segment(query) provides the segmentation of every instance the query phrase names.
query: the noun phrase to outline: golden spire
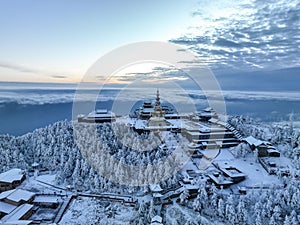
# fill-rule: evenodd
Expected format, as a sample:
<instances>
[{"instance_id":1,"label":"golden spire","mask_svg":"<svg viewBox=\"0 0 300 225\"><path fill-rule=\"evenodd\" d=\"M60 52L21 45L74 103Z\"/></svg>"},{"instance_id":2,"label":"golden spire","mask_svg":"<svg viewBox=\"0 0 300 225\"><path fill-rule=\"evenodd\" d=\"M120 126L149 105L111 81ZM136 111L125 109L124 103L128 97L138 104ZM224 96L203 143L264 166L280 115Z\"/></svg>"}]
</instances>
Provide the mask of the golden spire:
<instances>
[{"instance_id":1,"label":"golden spire","mask_svg":"<svg viewBox=\"0 0 300 225\"><path fill-rule=\"evenodd\" d=\"M156 100L156 105L160 105L160 99L159 94L160 96L159 91L159 89L157 89Z\"/></svg>"}]
</instances>

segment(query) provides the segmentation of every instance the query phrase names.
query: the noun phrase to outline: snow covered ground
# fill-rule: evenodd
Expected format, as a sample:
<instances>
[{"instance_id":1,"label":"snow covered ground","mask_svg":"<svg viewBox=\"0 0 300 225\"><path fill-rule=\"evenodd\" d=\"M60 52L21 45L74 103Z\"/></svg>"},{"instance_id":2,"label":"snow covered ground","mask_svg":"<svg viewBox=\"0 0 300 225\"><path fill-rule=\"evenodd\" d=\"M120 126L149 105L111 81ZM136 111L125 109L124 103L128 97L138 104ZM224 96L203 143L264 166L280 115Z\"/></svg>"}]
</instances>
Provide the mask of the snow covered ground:
<instances>
[{"instance_id":1,"label":"snow covered ground","mask_svg":"<svg viewBox=\"0 0 300 225\"><path fill-rule=\"evenodd\" d=\"M166 225L185 224L194 224L213 225L223 225L223 223L219 222L215 222L206 218L205 217L200 215L199 212L197 212L189 208L185 207L182 206L175 203L175 204L170 205L166 206Z\"/></svg>"},{"instance_id":2,"label":"snow covered ground","mask_svg":"<svg viewBox=\"0 0 300 225\"><path fill-rule=\"evenodd\" d=\"M112 224L119 225L131 225L130 221L134 218L136 212L130 206L126 206L119 202L110 202L93 198L79 197L73 201L68 210L63 217L59 224L62 225L90 225L95 224L108 225Z\"/></svg>"},{"instance_id":3,"label":"snow covered ground","mask_svg":"<svg viewBox=\"0 0 300 225\"><path fill-rule=\"evenodd\" d=\"M42 174L44 175L29 177L22 183L20 187L26 190L32 191L38 194L42 194L57 195L55 194L64 195L70 194L72 193L67 191L66 192L65 187L56 185L54 180L56 175L54 174Z\"/></svg>"},{"instance_id":4,"label":"snow covered ground","mask_svg":"<svg viewBox=\"0 0 300 225\"><path fill-rule=\"evenodd\" d=\"M261 187L273 185L282 185L281 181L279 180L277 176L273 175L269 175L266 171L261 165L261 164L257 162L254 156L254 154L250 153L244 158L235 158L232 154L229 149L222 149L220 154L218 156L213 162L217 164L221 167L225 167L232 166L237 168L246 175L246 179L237 185L240 185L238 186L255 187Z\"/></svg>"}]
</instances>

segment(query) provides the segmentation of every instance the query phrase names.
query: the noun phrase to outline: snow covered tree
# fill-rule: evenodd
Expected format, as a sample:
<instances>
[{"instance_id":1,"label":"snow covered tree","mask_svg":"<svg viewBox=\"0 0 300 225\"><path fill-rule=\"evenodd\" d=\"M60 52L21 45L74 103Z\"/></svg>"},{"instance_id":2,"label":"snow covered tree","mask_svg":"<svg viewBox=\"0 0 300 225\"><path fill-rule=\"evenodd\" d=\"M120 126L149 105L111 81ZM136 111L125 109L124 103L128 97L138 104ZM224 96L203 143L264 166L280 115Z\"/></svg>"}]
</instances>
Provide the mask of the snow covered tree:
<instances>
[{"instance_id":1,"label":"snow covered tree","mask_svg":"<svg viewBox=\"0 0 300 225\"><path fill-rule=\"evenodd\" d=\"M235 147L232 152L233 153L235 157L240 158L240 157L244 158L247 154L251 152L251 150L248 144L242 143L241 143Z\"/></svg>"},{"instance_id":2,"label":"snow covered tree","mask_svg":"<svg viewBox=\"0 0 300 225\"><path fill-rule=\"evenodd\" d=\"M276 218L275 220L274 216L272 216L269 221L269 225L277 225Z\"/></svg>"},{"instance_id":3,"label":"snow covered tree","mask_svg":"<svg viewBox=\"0 0 300 225\"><path fill-rule=\"evenodd\" d=\"M291 213L290 218L291 224L294 225L299 225L299 221L300 222L297 217L297 214L294 209Z\"/></svg>"},{"instance_id":4,"label":"snow covered tree","mask_svg":"<svg viewBox=\"0 0 300 225\"><path fill-rule=\"evenodd\" d=\"M202 208L203 208L209 204L208 200L209 202L209 200L207 191L204 184L202 184L199 189L198 192L198 198L201 204L200 203L201 207Z\"/></svg>"},{"instance_id":5,"label":"snow covered tree","mask_svg":"<svg viewBox=\"0 0 300 225\"><path fill-rule=\"evenodd\" d=\"M283 225L291 225L291 222L288 216L286 214Z\"/></svg>"},{"instance_id":6,"label":"snow covered tree","mask_svg":"<svg viewBox=\"0 0 300 225\"><path fill-rule=\"evenodd\" d=\"M255 220L255 225L264 225L263 220L260 214L257 214Z\"/></svg>"},{"instance_id":7,"label":"snow covered tree","mask_svg":"<svg viewBox=\"0 0 300 225\"><path fill-rule=\"evenodd\" d=\"M274 217L275 221L281 220L280 219L281 213L281 209L279 205L276 205L274 208L272 217Z\"/></svg>"},{"instance_id":8,"label":"snow covered tree","mask_svg":"<svg viewBox=\"0 0 300 225\"><path fill-rule=\"evenodd\" d=\"M246 208L246 204L244 199L242 195L239 199L239 202L237 208L237 219L241 224L245 224L247 220L247 216L248 212L245 210L247 210Z\"/></svg>"},{"instance_id":9,"label":"snow covered tree","mask_svg":"<svg viewBox=\"0 0 300 225\"><path fill-rule=\"evenodd\" d=\"M182 204L186 204L187 200L189 196L189 192L186 188L180 195L179 197L180 199L180 203Z\"/></svg>"},{"instance_id":10,"label":"snow covered tree","mask_svg":"<svg viewBox=\"0 0 300 225\"><path fill-rule=\"evenodd\" d=\"M217 208L218 216L222 219L223 219L225 215L225 204L223 199L221 197L218 202L218 210Z\"/></svg>"},{"instance_id":11,"label":"snow covered tree","mask_svg":"<svg viewBox=\"0 0 300 225\"><path fill-rule=\"evenodd\" d=\"M227 200L225 207L225 217L231 224L235 224L237 220L235 206L234 200L234 196L232 195L230 195Z\"/></svg>"}]
</instances>

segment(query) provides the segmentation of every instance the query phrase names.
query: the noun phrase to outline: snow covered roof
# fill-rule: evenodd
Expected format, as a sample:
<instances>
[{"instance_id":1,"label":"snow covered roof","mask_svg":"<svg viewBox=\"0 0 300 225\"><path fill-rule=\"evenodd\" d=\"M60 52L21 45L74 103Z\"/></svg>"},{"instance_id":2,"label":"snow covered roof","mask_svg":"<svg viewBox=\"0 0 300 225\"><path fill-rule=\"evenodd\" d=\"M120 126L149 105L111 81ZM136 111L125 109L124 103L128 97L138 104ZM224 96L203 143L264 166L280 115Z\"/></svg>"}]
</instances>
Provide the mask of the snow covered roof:
<instances>
[{"instance_id":1,"label":"snow covered roof","mask_svg":"<svg viewBox=\"0 0 300 225\"><path fill-rule=\"evenodd\" d=\"M211 112L200 112L199 115L203 117L210 117L215 113Z\"/></svg>"},{"instance_id":2,"label":"snow covered roof","mask_svg":"<svg viewBox=\"0 0 300 225\"><path fill-rule=\"evenodd\" d=\"M195 149L201 147L201 145L199 144L197 144L193 142L188 144L188 148L193 149Z\"/></svg>"},{"instance_id":3,"label":"snow covered roof","mask_svg":"<svg viewBox=\"0 0 300 225\"><path fill-rule=\"evenodd\" d=\"M27 225L32 224L33 221L29 220L19 220L17 221L10 221L2 223L5 225Z\"/></svg>"},{"instance_id":4,"label":"snow covered roof","mask_svg":"<svg viewBox=\"0 0 300 225\"><path fill-rule=\"evenodd\" d=\"M135 128L138 129L144 129L147 124L147 121L138 119L138 120L135 121Z\"/></svg>"},{"instance_id":5,"label":"snow covered roof","mask_svg":"<svg viewBox=\"0 0 300 225\"><path fill-rule=\"evenodd\" d=\"M159 184L154 184L150 185L150 190L153 192L159 192L163 190L160 186Z\"/></svg>"},{"instance_id":6,"label":"snow covered roof","mask_svg":"<svg viewBox=\"0 0 300 225\"><path fill-rule=\"evenodd\" d=\"M159 216L157 215L153 217L151 221L152 222L156 221L162 223L162 218Z\"/></svg>"},{"instance_id":7,"label":"snow covered roof","mask_svg":"<svg viewBox=\"0 0 300 225\"><path fill-rule=\"evenodd\" d=\"M154 109L152 108L143 108L143 111L141 112L146 113L153 113L154 111Z\"/></svg>"},{"instance_id":8,"label":"snow covered roof","mask_svg":"<svg viewBox=\"0 0 300 225\"><path fill-rule=\"evenodd\" d=\"M246 175L236 168L232 167L227 167L229 168L220 168L221 171L230 177L245 177Z\"/></svg>"},{"instance_id":9,"label":"snow covered roof","mask_svg":"<svg viewBox=\"0 0 300 225\"><path fill-rule=\"evenodd\" d=\"M22 179L24 175L23 171L20 169L15 168L0 174L0 182L11 183L15 181L22 180Z\"/></svg>"},{"instance_id":10,"label":"snow covered roof","mask_svg":"<svg viewBox=\"0 0 300 225\"><path fill-rule=\"evenodd\" d=\"M290 160L289 160L284 157L260 157L260 161L262 161L267 164L271 163L275 163L277 165L275 166L282 169L285 168L290 168L290 162L291 164Z\"/></svg>"},{"instance_id":11,"label":"snow covered roof","mask_svg":"<svg viewBox=\"0 0 300 225\"><path fill-rule=\"evenodd\" d=\"M270 148L266 151L268 151L268 153L281 153L279 151L274 148Z\"/></svg>"},{"instance_id":12,"label":"snow covered roof","mask_svg":"<svg viewBox=\"0 0 300 225\"><path fill-rule=\"evenodd\" d=\"M179 117L181 116L177 113L169 113L165 114L165 117Z\"/></svg>"},{"instance_id":13,"label":"snow covered roof","mask_svg":"<svg viewBox=\"0 0 300 225\"><path fill-rule=\"evenodd\" d=\"M211 131L210 128L204 127L202 127L198 130L202 133L209 133Z\"/></svg>"},{"instance_id":14,"label":"snow covered roof","mask_svg":"<svg viewBox=\"0 0 300 225\"><path fill-rule=\"evenodd\" d=\"M105 114L109 111L106 109L97 109L96 112L98 114Z\"/></svg>"},{"instance_id":15,"label":"snow covered roof","mask_svg":"<svg viewBox=\"0 0 300 225\"><path fill-rule=\"evenodd\" d=\"M26 222L26 221L21 221L19 222L20 219L33 208L33 205L28 204L24 204L18 207L9 214L3 217L1 221L2 222L5 224L30 224L31 221L27 221L28 222L26 223L20 223L22 222Z\"/></svg>"},{"instance_id":16,"label":"snow covered roof","mask_svg":"<svg viewBox=\"0 0 300 225\"><path fill-rule=\"evenodd\" d=\"M162 217L161 217L157 215L153 217L151 221L151 225L163 225L162 221Z\"/></svg>"},{"instance_id":17,"label":"snow covered roof","mask_svg":"<svg viewBox=\"0 0 300 225\"><path fill-rule=\"evenodd\" d=\"M16 206L9 204L5 202L0 201L0 213L3 213L8 214L13 211L16 207Z\"/></svg>"},{"instance_id":18,"label":"snow covered roof","mask_svg":"<svg viewBox=\"0 0 300 225\"><path fill-rule=\"evenodd\" d=\"M219 120L215 118L211 118L210 120L209 118L209 122L213 123L217 123L218 121Z\"/></svg>"},{"instance_id":19,"label":"snow covered roof","mask_svg":"<svg viewBox=\"0 0 300 225\"><path fill-rule=\"evenodd\" d=\"M115 117L115 114L110 111L98 110L90 113L89 113L87 117L90 118L100 118L111 117Z\"/></svg>"},{"instance_id":20,"label":"snow covered roof","mask_svg":"<svg viewBox=\"0 0 300 225\"><path fill-rule=\"evenodd\" d=\"M168 148L167 147L165 143L161 144L157 147L160 149Z\"/></svg>"},{"instance_id":21,"label":"snow covered roof","mask_svg":"<svg viewBox=\"0 0 300 225\"><path fill-rule=\"evenodd\" d=\"M245 138L245 140L248 144L256 146L258 146L264 143L263 141L257 139L252 136L248 136L250 137Z\"/></svg>"},{"instance_id":22,"label":"snow covered roof","mask_svg":"<svg viewBox=\"0 0 300 225\"><path fill-rule=\"evenodd\" d=\"M27 225L32 224L33 221L29 220L19 220L17 221L5 222L4 225Z\"/></svg>"},{"instance_id":23,"label":"snow covered roof","mask_svg":"<svg viewBox=\"0 0 300 225\"><path fill-rule=\"evenodd\" d=\"M35 167L39 166L39 163L35 162L32 164L32 167Z\"/></svg>"},{"instance_id":24,"label":"snow covered roof","mask_svg":"<svg viewBox=\"0 0 300 225\"><path fill-rule=\"evenodd\" d=\"M231 131L215 132L211 133L213 132L209 132L205 133L201 131L202 132L198 131L187 131L186 133L190 135L195 135L195 136L199 135L199 136L203 134L212 135L216 136L219 135L219 137L223 137L227 134L229 135L233 133Z\"/></svg>"},{"instance_id":25,"label":"snow covered roof","mask_svg":"<svg viewBox=\"0 0 300 225\"><path fill-rule=\"evenodd\" d=\"M155 126L149 125L151 126L146 126L145 129L150 130L159 130L166 129L164 130L175 128L177 128L172 125L163 125L159 126L161 125Z\"/></svg>"},{"instance_id":26,"label":"snow covered roof","mask_svg":"<svg viewBox=\"0 0 300 225\"><path fill-rule=\"evenodd\" d=\"M153 197L159 198L164 196L163 195L159 193L153 193Z\"/></svg>"},{"instance_id":27,"label":"snow covered roof","mask_svg":"<svg viewBox=\"0 0 300 225\"><path fill-rule=\"evenodd\" d=\"M39 195L40 196L36 196L33 202L38 203L57 203L59 201L57 197L53 196L49 196Z\"/></svg>"},{"instance_id":28,"label":"snow covered roof","mask_svg":"<svg viewBox=\"0 0 300 225\"><path fill-rule=\"evenodd\" d=\"M16 202L20 202L22 200L27 201L31 199L31 198L35 196L35 193L20 189L13 189L15 190L6 191L1 193L0 195L0 199L7 199Z\"/></svg>"},{"instance_id":29,"label":"snow covered roof","mask_svg":"<svg viewBox=\"0 0 300 225\"><path fill-rule=\"evenodd\" d=\"M220 126L226 127L227 125L227 123L223 121L219 120L217 120L217 124L222 125Z\"/></svg>"},{"instance_id":30,"label":"snow covered roof","mask_svg":"<svg viewBox=\"0 0 300 225\"><path fill-rule=\"evenodd\" d=\"M167 119L166 121L170 123L171 125L172 123L172 126L179 128L183 127L182 126L182 120L180 119Z\"/></svg>"},{"instance_id":31,"label":"snow covered roof","mask_svg":"<svg viewBox=\"0 0 300 225\"><path fill-rule=\"evenodd\" d=\"M4 199L11 194L14 190L8 190L10 191L5 191L0 194L0 200Z\"/></svg>"},{"instance_id":32,"label":"snow covered roof","mask_svg":"<svg viewBox=\"0 0 300 225\"><path fill-rule=\"evenodd\" d=\"M166 193L163 195L163 199L166 199L170 197L171 195L178 194L182 193L185 189L184 187L181 187L173 191L170 191Z\"/></svg>"},{"instance_id":33,"label":"snow covered roof","mask_svg":"<svg viewBox=\"0 0 300 225\"><path fill-rule=\"evenodd\" d=\"M187 190L194 190L199 189L199 186L191 184L184 184L184 188Z\"/></svg>"},{"instance_id":34,"label":"snow covered roof","mask_svg":"<svg viewBox=\"0 0 300 225\"><path fill-rule=\"evenodd\" d=\"M223 176L220 174L219 173L218 177L213 174L208 174L208 177L213 180L216 184L221 185L229 185L234 183L231 180L227 179Z\"/></svg>"},{"instance_id":35,"label":"snow covered roof","mask_svg":"<svg viewBox=\"0 0 300 225\"><path fill-rule=\"evenodd\" d=\"M163 223L158 222L154 221L153 223L152 221L150 225L163 225Z\"/></svg>"},{"instance_id":36,"label":"snow covered roof","mask_svg":"<svg viewBox=\"0 0 300 225\"><path fill-rule=\"evenodd\" d=\"M226 130L222 124L222 126L218 125L210 125L205 123L188 121L189 120L182 120L182 127L186 129L187 131L194 132L208 133L211 132L215 133L216 132L222 132L226 131Z\"/></svg>"},{"instance_id":37,"label":"snow covered roof","mask_svg":"<svg viewBox=\"0 0 300 225\"><path fill-rule=\"evenodd\" d=\"M214 109L210 107L208 107L203 110L203 111L208 112L214 112Z\"/></svg>"}]
</instances>

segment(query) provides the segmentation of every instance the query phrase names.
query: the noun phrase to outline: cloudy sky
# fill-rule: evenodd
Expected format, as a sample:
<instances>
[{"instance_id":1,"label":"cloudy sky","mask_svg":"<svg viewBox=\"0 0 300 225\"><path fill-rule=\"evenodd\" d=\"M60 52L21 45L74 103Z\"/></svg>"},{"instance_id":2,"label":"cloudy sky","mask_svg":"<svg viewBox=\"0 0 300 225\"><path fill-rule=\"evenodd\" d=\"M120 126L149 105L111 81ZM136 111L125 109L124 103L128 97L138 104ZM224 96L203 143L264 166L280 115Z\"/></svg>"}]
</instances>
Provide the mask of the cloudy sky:
<instances>
[{"instance_id":1,"label":"cloudy sky","mask_svg":"<svg viewBox=\"0 0 300 225\"><path fill-rule=\"evenodd\" d=\"M169 41L191 50L195 53L201 62L205 62L215 74L223 79L223 83L231 84L233 80L244 79L253 81L252 76L263 77L271 71L276 71L275 80L285 76L287 72L292 70L293 78L289 77L290 85L294 84L300 65L300 0L272 0L268 1L258 0L208 0L174 1L170 0L162 1L102 1L90 0L82 1L60 0L46 0L42 1L30 0L1 0L0 5L0 81L78 82L90 66L102 55L120 46L139 41ZM126 82L134 77L151 76L156 79L160 69L156 67L154 72L145 71L127 72L125 76L120 76L116 82ZM185 80L181 73L171 70L161 69L165 79L173 79L171 73L179 80Z\"/></svg>"},{"instance_id":2,"label":"cloudy sky","mask_svg":"<svg viewBox=\"0 0 300 225\"><path fill-rule=\"evenodd\" d=\"M268 1L258 0L238 0L234 1L228 0L201 0L197 9L192 13L195 19L188 32L180 38L176 38L172 40L175 43L185 45L198 54L200 59L208 63L212 69L219 70L223 72L240 71L272 70L296 67L300 67L300 0L272 0Z\"/></svg>"},{"instance_id":3,"label":"cloudy sky","mask_svg":"<svg viewBox=\"0 0 300 225\"><path fill-rule=\"evenodd\" d=\"M109 1L99 0L45 0L41 1L33 0L0 0L0 81L38 81L61 82L76 82L97 59L106 53L120 46L141 41L167 41L175 37L188 27L192 12L196 5L193 1L178 1L175 5L173 0L162 1L158 0L151 1L141 0L126 1L120 0Z\"/></svg>"}]
</instances>

